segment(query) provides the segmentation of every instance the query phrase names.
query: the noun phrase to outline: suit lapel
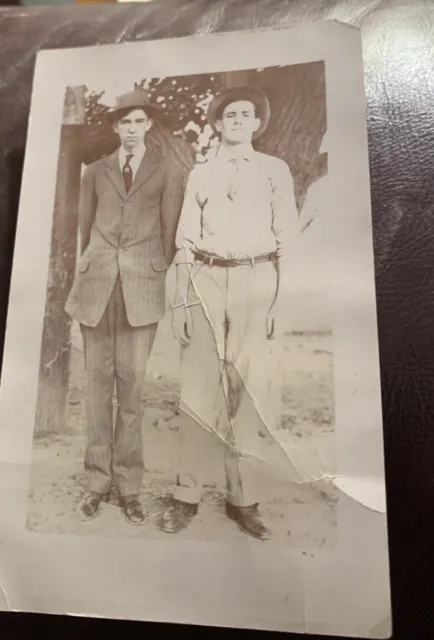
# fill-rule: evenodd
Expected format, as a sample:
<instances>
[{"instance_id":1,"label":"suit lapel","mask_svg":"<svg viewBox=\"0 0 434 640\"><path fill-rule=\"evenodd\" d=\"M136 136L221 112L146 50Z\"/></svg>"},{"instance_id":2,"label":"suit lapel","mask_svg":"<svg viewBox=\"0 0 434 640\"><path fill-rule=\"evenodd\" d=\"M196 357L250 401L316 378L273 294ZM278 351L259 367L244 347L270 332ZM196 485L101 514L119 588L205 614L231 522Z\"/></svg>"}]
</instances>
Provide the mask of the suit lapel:
<instances>
[{"instance_id":1,"label":"suit lapel","mask_svg":"<svg viewBox=\"0 0 434 640\"><path fill-rule=\"evenodd\" d=\"M112 155L108 156L105 160L105 171L107 176L120 196L123 200L127 195L126 192L124 180L120 169L119 162L119 154L117 149Z\"/></svg>"},{"instance_id":2,"label":"suit lapel","mask_svg":"<svg viewBox=\"0 0 434 640\"><path fill-rule=\"evenodd\" d=\"M123 199L135 193L142 185L154 172L158 166L158 158L154 151L147 149L140 164L130 190L127 195L123 178L119 163L119 154L117 150L105 159L105 168L106 174L120 196Z\"/></svg>"},{"instance_id":3,"label":"suit lapel","mask_svg":"<svg viewBox=\"0 0 434 640\"><path fill-rule=\"evenodd\" d=\"M154 172L158 166L158 158L156 154L151 149L147 149L144 155L140 164L128 195L129 196L133 195L142 185Z\"/></svg>"}]
</instances>

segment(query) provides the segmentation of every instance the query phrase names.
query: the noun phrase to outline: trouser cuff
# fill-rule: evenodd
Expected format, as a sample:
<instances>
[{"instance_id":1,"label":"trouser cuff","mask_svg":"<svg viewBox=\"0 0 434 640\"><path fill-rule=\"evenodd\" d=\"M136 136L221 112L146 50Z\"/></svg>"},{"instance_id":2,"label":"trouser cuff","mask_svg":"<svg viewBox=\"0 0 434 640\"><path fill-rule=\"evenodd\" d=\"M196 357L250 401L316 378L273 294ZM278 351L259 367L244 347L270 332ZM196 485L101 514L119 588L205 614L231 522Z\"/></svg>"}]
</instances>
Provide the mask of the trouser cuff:
<instances>
[{"instance_id":1,"label":"trouser cuff","mask_svg":"<svg viewBox=\"0 0 434 640\"><path fill-rule=\"evenodd\" d=\"M199 504L201 497L201 492L199 489L186 487L178 485L174 489L173 498L176 500L184 502L190 504Z\"/></svg>"}]
</instances>

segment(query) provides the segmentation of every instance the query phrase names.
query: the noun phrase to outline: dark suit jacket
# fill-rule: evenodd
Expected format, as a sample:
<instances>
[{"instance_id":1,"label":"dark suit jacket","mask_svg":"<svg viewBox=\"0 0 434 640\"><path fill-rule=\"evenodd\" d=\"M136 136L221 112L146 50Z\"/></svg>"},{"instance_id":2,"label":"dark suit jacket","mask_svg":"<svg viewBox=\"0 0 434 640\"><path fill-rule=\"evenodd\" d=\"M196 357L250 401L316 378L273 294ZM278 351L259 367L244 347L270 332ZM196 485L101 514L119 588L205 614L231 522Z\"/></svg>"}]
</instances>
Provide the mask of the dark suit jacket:
<instances>
[{"instance_id":1,"label":"dark suit jacket","mask_svg":"<svg viewBox=\"0 0 434 640\"><path fill-rule=\"evenodd\" d=\"M118 152L89 166L85 171L82 182L80 197L79 220L82 253L73 285L66 304L66 312L80 323L89 326L96 326L102 317L118 275L121 281L128 320L132 326L143 326L156 322L165 314L165 275L175 253L174 240L183 200L184 171L181 165L174 160L161 157L151 150L147 149L129 192L126 193L118 158Z\"/></svg>"}]
</instances>

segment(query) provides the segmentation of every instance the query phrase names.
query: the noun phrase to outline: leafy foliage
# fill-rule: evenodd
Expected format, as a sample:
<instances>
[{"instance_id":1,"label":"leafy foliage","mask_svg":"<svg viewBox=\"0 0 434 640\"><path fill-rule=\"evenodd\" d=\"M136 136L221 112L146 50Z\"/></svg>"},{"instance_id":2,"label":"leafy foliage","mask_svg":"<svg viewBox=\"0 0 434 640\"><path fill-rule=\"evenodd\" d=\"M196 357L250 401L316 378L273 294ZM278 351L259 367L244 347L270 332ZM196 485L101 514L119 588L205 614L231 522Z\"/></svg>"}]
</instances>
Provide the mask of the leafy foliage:
<instances>
[{"instance_id":1,"label":"leafy foliage","mask_svg":"<svg viewBox=\"0 0 434 640\"><path fill-rule=\"evenodd\" d=\"M88 125L96 125L100 126L106 124L109 107L108 107L100 102L105 92L86 91L85 102L85 108L86 114L85 123Z\"/></svg>"},{"instance_id":2,"label":"leafy foliage","mask_svg":"<svg viewBox=\"0 0 434 640\"><path fill-rule=\"evenodd\" d=\"M134 88L143 88L148 91L151 103L158 105L163 111L165 115L164 122L173 133L183 137L192 143L196 143L202 138L207 126L206 112L209 104L213 98L221 89L217 76L200 74L196 75L174 78L155 78L147 83L145 79L136 84ZM208 127L208 135L201 147L207 147L212 137L212 131Z\"/></svg>"},{"instance_id":3,"label":"leafy foliage","mask_svg":"<svg viewBox=\"0 0 434 640\"><path fill-rule=\"evenodd\" d=\"M195 152L204 153L215 140L215 136L207 123L206 114L208 105L220 88L218 76L202 75L197 75L175 78L154 78L150 81L142 80L134 85L134 89L143 89L148 92L151 104L161 108L160 126L155 127L147 143L153 145L160 146L164 130L191 145ZM85 100L86 108L86 124L88 128L83 141L84 151L84 163L88 164L112 152L117 144L117 138L113 131L108 118L109 108L100 102L105 92L87 91Z\"/></svg>"}]
</instances>

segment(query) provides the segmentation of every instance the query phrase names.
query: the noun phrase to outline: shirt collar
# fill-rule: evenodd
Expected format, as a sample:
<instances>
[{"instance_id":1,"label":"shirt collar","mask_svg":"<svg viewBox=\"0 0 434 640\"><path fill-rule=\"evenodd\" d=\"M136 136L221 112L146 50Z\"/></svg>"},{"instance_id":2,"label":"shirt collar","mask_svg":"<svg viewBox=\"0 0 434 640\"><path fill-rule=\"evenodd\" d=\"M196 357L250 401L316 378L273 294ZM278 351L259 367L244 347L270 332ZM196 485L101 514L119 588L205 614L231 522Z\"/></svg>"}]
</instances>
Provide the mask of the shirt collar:
<instances>
[{"instance_id":1,"label":"shirt collar","mask_svg":"<svg viewBox=\"0 0 434 640\"><path fill-rule=\"evenodd\" d=\"M142 144L135 148L134 152L132 153L134 161L135 160L141 161L145 153L146 149L144 142ZM127 152L123 147L120 147L119 151L119 155L120 163L123 164L125 163L127 155L131 155L131 152Z\"/></svg>"},{"instance_id":2,"label":"shirt collar","mask_svg":"<svg viewBox=\"0 0 434 640\"><path fill-rule=\"evenodd\" d=\"M243 160L250 161L254 158L255 151L252 145L248 144L249 145L242 145L242 147L238 148L231 149L227 147L219 146L216 151L216 158L228 162L232 160Z\"/></svg>"}]
</instances>

